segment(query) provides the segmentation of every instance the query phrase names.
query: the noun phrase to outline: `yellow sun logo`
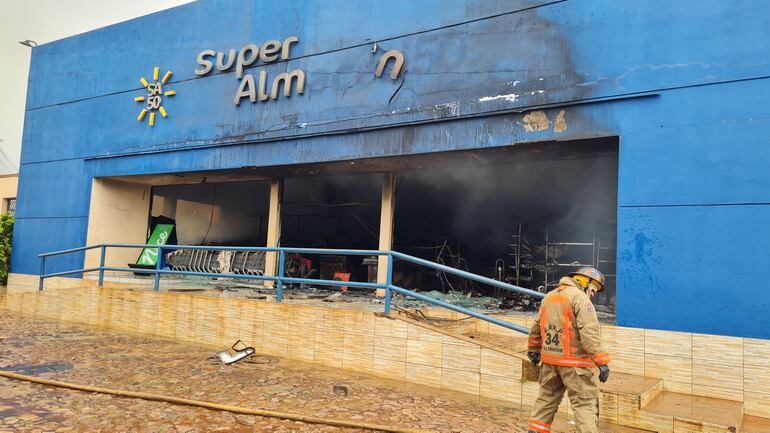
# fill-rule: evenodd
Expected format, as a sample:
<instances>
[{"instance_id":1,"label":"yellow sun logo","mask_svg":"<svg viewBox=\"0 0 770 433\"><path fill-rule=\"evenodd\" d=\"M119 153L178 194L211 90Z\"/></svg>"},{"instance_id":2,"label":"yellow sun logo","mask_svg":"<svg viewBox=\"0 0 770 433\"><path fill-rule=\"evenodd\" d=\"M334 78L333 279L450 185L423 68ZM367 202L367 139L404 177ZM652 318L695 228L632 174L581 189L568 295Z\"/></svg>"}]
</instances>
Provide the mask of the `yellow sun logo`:
<instances>
[{"instance_id":1,"label":"yellow sun logo","mask_svg":"<svg viewBox=\"0 0 770 433\"><path fill-rule=\"evenodd\" d=\"M148 82L144 77L140 77L140 81L147 90L146 96L140 96L133 98L137 102L144 102L145 106L140 112L137 119L141 123L149 112L149 126L154 126L155 122L156 112L160 113L162 117L166 118L168 114L166 110L162 105L163 97L172 97L177 93L173 90L163 91L163 87L172 76L172 71L167 71L159 82L159 74L160 68L156 66L153 73L153 82Z\"/></svg>"}]
</instances>

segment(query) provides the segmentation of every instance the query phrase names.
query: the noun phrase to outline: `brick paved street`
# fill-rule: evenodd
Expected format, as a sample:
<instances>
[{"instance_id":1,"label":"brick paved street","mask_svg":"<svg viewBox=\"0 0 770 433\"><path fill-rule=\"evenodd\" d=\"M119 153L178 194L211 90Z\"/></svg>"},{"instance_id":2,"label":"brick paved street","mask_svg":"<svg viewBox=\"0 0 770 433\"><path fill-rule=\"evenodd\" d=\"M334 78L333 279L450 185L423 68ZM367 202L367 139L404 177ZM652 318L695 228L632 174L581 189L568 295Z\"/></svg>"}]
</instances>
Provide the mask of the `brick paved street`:
<instances>
[{"instance_id":1,"label":"brick paved street","mask_svg":"<svg viewBox=\"0 0 770 433\"><path fill-rule=\"evenodd\" d=\"M271 357L256 356L251 362L225 366L210 358L214 353L212 349L137 336L122 335L49 321L29 319L3 312L0 318L0 368L24 374L80 384L168 395L253 408L260 408L322 417L449 432L503 432L522 431L517 424L518 409L489 402L481 403L458 394L444 393L431 388L407 386L358 374ZM238 432L337 432L354 430L266 418L236 415L196 408L59 389L0 378L0 432ZM332 391L335 384L345 384L350 392L346 395Z\"/></svg>"}]
</instances>

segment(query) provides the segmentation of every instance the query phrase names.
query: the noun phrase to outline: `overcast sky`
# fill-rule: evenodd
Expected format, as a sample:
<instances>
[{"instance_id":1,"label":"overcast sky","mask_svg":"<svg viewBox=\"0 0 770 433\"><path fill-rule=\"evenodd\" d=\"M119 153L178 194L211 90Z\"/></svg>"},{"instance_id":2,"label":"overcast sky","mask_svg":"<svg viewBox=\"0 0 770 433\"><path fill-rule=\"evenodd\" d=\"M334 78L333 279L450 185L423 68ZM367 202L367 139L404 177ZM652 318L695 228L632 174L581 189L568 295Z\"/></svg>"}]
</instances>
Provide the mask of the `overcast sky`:
<instances>
[{"instance_id":1,"label":"overcast sky","mask_svg":"<svg viewBox=\"0 0 770 433\"><path fill-rule=\"evenodd\" d=\"M18 43L23 40L31 39L41 44L74 35L189 2L191 0L0 0L0 70L0 148L14 164L18 165L21 145L27 83L31 49Z\"/></svg>"}]
</instances>

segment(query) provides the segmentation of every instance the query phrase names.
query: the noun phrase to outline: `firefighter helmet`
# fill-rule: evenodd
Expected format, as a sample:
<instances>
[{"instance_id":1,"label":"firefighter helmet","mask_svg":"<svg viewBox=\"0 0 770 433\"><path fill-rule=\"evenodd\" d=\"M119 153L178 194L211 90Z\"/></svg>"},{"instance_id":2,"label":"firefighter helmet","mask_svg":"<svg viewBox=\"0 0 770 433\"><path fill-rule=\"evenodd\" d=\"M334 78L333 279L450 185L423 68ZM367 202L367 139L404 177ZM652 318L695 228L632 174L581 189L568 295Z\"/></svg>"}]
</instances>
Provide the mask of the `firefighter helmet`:
<instances>
[{"instance_id":1,"label":"firefighter helmet","mask_svg":"<svg viewBox=\"0 0 770 433\"><path fill-rule=\"evenodd\" d=\"M575 271L568 274L567 277L582 276L587 278L590 280L587 282L593 281L597 287L597 292L600 292L604 289L605 277L600 271L592 267L588 266L584 266L579 268Z\"/></svg>"}]
</instances>

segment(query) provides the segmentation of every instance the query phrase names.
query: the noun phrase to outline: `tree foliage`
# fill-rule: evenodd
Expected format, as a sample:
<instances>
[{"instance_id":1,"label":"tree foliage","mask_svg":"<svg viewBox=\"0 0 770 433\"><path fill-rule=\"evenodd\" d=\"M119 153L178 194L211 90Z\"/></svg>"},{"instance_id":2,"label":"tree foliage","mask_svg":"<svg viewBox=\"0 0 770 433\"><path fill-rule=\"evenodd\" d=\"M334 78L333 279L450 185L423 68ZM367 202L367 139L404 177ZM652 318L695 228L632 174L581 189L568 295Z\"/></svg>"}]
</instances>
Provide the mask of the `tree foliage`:
<instances>
[{"instance_id":1,"label":"tree foliage","mask_svg":"<svg viewBox=\"0 0 770 433\"><path fill-rule=\"evenodd\" d=\"M12 244L12 237L13 233L14 217L8 214L2 214L0 217L0 285L5 285L7 283Z\"/></svg>"}]
</instances>

